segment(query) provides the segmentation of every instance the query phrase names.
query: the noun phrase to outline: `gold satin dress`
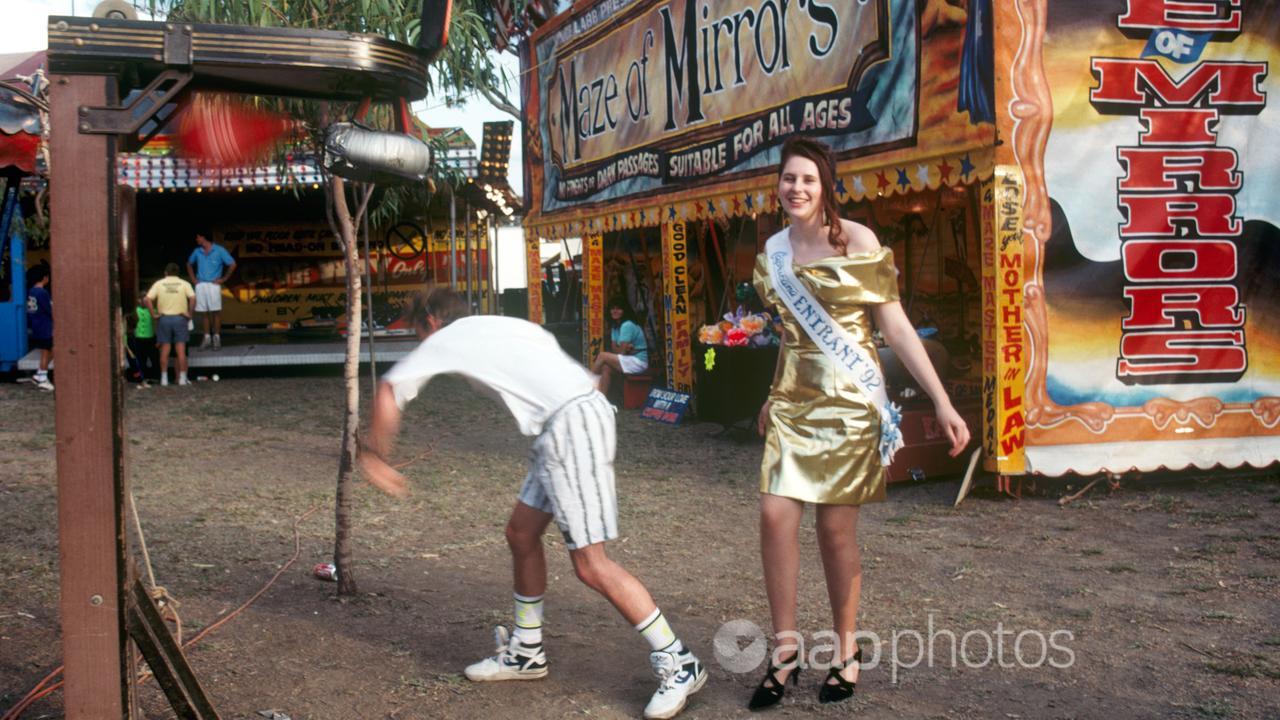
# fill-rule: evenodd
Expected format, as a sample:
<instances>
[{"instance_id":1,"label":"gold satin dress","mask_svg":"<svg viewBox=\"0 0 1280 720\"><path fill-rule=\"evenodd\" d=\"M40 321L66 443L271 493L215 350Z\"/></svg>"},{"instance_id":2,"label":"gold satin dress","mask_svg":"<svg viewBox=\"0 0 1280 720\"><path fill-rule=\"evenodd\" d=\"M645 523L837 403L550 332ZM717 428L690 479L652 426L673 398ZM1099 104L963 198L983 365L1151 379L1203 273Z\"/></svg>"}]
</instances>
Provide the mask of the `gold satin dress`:
<instances>
[{"instance_id":1,"label":"gold satin dress","mask_svg":"<svg viewBox=\"0 0 1280 720\"><path fill-rule=\"evenodd\" d=\"M885 500L885 475L879 454L880 417L871 400L861 393L850 376L831 361L796 320L772 286L765 253L757 256L753 282L764 303L776 307L783 325L783 344L779 359L780 368L768 399L772 402L761 472L761 492L813 503L855 505ZM797 277L834 320L845 329L878 364L878 354L871 337L870 306L899 300L897 274L891 249L882 248L873 252L826 258L803 265L793 265Z\"/></svg>"}]
</instances>

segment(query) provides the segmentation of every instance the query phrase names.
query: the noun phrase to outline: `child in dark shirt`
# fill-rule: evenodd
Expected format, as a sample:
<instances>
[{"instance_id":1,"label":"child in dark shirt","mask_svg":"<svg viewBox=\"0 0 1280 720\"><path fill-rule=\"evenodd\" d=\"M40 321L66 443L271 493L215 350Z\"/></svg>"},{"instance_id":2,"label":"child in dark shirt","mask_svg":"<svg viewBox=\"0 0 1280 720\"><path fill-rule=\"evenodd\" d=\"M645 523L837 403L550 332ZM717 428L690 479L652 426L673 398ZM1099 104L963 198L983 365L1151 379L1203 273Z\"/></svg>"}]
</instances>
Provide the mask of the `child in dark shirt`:
<instances>
[{"instance_id":1,"label":"child in dark shirt","mask_svg":"<svg viewBox=\"0 0 1280 720\"><path fill-rule=\"evenodd\" d=\"M53 321L51 305L51 296L48 290L49 280L49 271L43 266L37 266L28 271L27 277L29 285L27 300L27 314L29 338L29 347L40 350L39 368L35 374L34 379L36 386L42 390L53 391L54 387L48 376L48 368L52 357L53 339Z\"/></svg>"}]
</instances>

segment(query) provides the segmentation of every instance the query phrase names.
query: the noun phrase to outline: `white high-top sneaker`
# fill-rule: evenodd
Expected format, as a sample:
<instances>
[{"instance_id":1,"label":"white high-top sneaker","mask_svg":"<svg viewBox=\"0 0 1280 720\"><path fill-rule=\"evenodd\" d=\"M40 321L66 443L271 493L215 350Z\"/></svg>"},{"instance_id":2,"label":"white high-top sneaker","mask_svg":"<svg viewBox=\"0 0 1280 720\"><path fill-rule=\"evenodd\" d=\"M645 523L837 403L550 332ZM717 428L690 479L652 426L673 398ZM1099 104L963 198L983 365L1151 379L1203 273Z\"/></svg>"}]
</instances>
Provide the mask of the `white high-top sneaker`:
<instances>
[{"instance_id":1,"label":"white high-top sneaker","mask_svg":"<svg viewBox=\"0 0 1280 720\"><path fill-rule=\"evenodd\" d=\"M687 704L689 696L699 691L708 679L706 669L694 654L686 648L678 653L663 651L655 651L650 654L650 660L653 671L661 683L644 710L644 717L648 720L664 720L675 717Z\"/></svg>"},{"instance_id":2,"label":"white high-top sneaker","mask_svg":"<svg viewBox=\"0 0 1280 720\"><path fill-rule=\"evenodd\" d=\"M468 666L465 670L466 677L475 682L514 680L530 680L544 678L548 672L548 663L541 644L528 646L511 637L505 627L499 625L495 630L495 655Z\"/></svg>"}]
</instances>

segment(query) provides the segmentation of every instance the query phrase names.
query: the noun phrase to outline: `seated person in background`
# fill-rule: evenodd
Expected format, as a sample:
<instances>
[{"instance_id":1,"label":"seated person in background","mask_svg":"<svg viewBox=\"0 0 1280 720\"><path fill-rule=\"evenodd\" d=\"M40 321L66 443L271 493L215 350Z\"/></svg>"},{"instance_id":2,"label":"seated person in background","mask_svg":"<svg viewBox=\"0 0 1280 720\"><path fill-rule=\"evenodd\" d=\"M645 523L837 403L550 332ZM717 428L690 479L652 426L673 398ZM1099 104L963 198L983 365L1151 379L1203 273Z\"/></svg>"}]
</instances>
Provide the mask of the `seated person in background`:
<instances>
[{"instance_id":1,"label":"seated person in background","mask_svg":"<svg viewBox=\"0 0 1280 720\"><path fill-rule=\"evenodd\" d=\"M622 299L614 299L609 305L611 331L610 336L612 352L601 352L594 361L591 368L592 372L598 375L597 388L602 394L607 394L613 372L629 375L643 373L648 369L647 343L643 330L633 319L633 315Z\"/></svg>"}]
</instances>

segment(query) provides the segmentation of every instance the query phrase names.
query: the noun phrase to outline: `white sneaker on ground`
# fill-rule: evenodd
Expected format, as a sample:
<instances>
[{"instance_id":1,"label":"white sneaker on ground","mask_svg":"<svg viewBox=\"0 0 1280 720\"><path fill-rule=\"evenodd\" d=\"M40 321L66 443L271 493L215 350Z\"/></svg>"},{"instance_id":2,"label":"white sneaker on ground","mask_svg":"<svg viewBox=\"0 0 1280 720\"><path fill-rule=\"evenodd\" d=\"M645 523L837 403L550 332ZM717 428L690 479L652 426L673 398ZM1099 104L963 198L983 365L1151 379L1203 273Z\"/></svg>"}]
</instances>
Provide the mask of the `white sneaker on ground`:
<instances>
[{"instance_id":1,"label":"white sneaker on ground","mask_svg":"<svg viewBox=\"0 0 1280 720\"><path fill-rule=\"evenodd\" d=\"M160 384L162 387L170 385L167 373L161 376L160 380Z\"/></svg>"},{"instance_id":2,"label":"white sneaker on ground","mask_svg":"<svg viewBox=\"0 0 1280 720\"><path fill-rule=\"evenodd\" d=\"M684 709L690 696L699 691L707 680L707 671L700 661L687 648L678 653L663 651L655 651L650 654L650 662L654 673L662 682L644 710L644 717L648 720L663 720L674 717Z\"/></svg>"},{"instance_id":3,"label":"white sneaker on ground","mask_svg":"<svg viewBox=\"0 0 1280 720\"><path fill-rule=\"evenodd\" d=\"M466 677L475 682L540 679L546 676L548 663L541 644L533 646L527 646L510 636L506 628L498 625L495 629L495 655L468 666L465 670Z\"/></svg>"},{"instance_id":4,"label":"white sneaker on ground","mask_svg":"<svg viewBox=\"0 0 1280 720\"><path fill-rule=\"evenodd\" d=\"M222 345L220 335L214 335L212 342L212 349L216 351L221 349Z\"/></svg>"},{"instance_id":5,"label":"white sneaker on ground","mask_svg":"<svg viewBox=\"0 0 1280 720\"><path fill-rule=\"evenodd\" d=\"M210 334L206 333L203 338L201 343L197 349L203 350L208 349L212 346L212 337Z\"/></svg>"},{"instance_id":6,"label":"white sneaker on ground","mask_svg":"<svg viewBox=\"0 0 1280 720\"><path fill-rule=\"evenodd\" d=\"M54 385L47 379L35 381L35 385L38 389L46 391L54 391Z\"/></svg>"},{"instance_id":7,"label":"white sneaker on ground","mask_svg":"<svg viewBox=\"0 0 1280 720\"><path fill-rule=\"evenodd\" d=\"M180 386L187 386L192 384L188 378L184 377L179 377L177 384Z\"/></svg>"}]
</instances>

